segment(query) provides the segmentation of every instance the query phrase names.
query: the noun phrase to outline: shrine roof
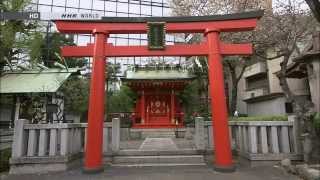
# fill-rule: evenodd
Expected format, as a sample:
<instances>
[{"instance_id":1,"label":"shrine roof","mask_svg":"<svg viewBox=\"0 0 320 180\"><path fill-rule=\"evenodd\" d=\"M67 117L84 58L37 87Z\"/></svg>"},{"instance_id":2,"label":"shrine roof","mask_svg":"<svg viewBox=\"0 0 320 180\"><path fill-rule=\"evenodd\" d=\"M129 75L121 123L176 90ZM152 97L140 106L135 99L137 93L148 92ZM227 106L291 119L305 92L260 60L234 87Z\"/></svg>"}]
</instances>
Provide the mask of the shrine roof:
<instances>
[{"instance_id":1,"label":"shrine roof","mask_svg":"<svg viewBox=\"0 0 320 180\"><path fill-rule=\"evenodd\" d=\"M0 94L3 93L35 93L52 92L56 92L60 87L68 78L72 73L77 73L79 68L69 68L68 70L64 69L59 69L37 70L29 70L9 72L3 74L0 78Z\"/></svg>"},{"instance_id":2,"label":"shrine roof","mask_svg":"<svg viewBox=\"0 0 320 180\"><path fill-rule=\"evenodd\" d=\"M145 70L130 70L126 71L125 77L121 79L124 81L143 80L191 80L195 78L195 76L186 70L166 69L160 70L162 69L154 70L149 70L143 69Z\"/></svg>"},{"instance_id":3,"label":"shrine roof","mask_svg":"<svg viewBox=\"0 0 320 180\"><path fill-rule=\"evenodd\" d=\"M264 13L263 9L258 11L252 11L240 13L228 14L219 15L201 16L181 16L159 17L108 17L102 17L101 19L95 20L80 20L82 21L95 22L108 23L135 23L156 22L169 22L167 23L174 22L202 22L215 21L236 20L244 19L257 18L261 18ZM61 21L79 21L79 20L65 19L61 19Z\"/></svg>"}]
</instances>

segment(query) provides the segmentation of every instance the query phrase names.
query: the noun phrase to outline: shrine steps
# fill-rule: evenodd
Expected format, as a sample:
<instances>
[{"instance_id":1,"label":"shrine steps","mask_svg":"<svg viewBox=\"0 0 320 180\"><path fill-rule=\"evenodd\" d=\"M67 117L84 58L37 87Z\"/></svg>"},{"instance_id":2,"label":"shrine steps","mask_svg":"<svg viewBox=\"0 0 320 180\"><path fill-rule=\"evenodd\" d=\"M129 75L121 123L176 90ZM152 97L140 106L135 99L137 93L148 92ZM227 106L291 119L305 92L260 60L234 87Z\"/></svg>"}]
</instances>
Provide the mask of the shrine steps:
<instances>
[{"instance_id":1,"label":"shrine steps","mask_svg":"<svg viewBox=\"0 0 320 180\"><path fill-rule=\"evenodd\" d=\"M158 166L204 166L206 165L203 154L201 156L201 152L193 149L184 149L180 150L164 150L160 151L148 150L121 150L115 155L111 158L111 166L139 167Z\"/></svg>"},{"instance_id":2,"label":"shrine steps","mask_svg":"<svg viewBox=\"0 0 320 180\"><path fill-rule=\"evenodd\" d=\"M170 124L136 124L131 128L136 129L160 129L162 128L167 129L165 128L169 129L167 128L171 129L181 128L185 127L182 125L178 125L178 126Z\"/></svg>"},{"instance_id":3,"label":"shrine steps","mask_svg":"<svg viewBox=\"0 0 320 180\"><path fill-rule=\"evenodd\" d=\"M192 149L188 149L170 150L143 150L135 149L132 149L128 150L122 150L112 153L116 156L158 156L177 155L201 155L205 152L204 151ZM107 156L112 154L104 154L107 155Z\"/></svg>"},{"instance_id":4,"label":"shrine steps","mask_svg":"<svg viewBox=\"0 0 320 180\"><path fill-rule=\"evenodd\" d=\"M176 137L176 131L178 130L180 132L185 131L185 128L171 129L173 128L156 128L152 129L150 128L146 129L142 128L143 129L134 128L132 128L130 129L131 133L139 133L141 134L141 138L155 138L168 137L172 138Z\"/></svg>"}]
</instances>

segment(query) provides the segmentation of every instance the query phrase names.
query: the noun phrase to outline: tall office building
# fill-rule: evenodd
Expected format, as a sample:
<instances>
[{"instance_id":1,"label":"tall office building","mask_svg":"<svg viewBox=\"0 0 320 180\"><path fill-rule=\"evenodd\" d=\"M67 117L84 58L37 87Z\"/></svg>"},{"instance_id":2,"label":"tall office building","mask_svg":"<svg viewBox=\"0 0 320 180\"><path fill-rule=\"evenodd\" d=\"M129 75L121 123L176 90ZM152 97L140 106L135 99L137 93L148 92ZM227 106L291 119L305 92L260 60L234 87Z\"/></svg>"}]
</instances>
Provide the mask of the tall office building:
<instances>
[{"instance_id":1,"label":"tall office building","mask_svg":"<svg viewBox=\"0 0 320 180\"><path fill-rule=\"evenodd\" d=\"M168 2L170 0L32 0L28 10L39 11L43 17L48 17L50 14L67 12L84 13L94 13L102 16L119 17L137 17L160 16L170 16L171 12ZM115 45L147 45L147 34L111 34L108 39L108 43L112 43ZM150 62L150 57L129 57L125 58L108 58L108 61L112 63L131 64L135 63L140 64L145 64ZM74 38L75 43L79 45L85 45L88 43L93 43L94 39L91 35L75 35ZM177 63L182 58L172 57L157 57L151 59L157 62L159 62L166 60L167 63ZM178 41L184 41L184 38L180 38L175 35L166 35L166 44L172 44ZM42 19L43 27L50 26L49 32L55 31L54 24ZM46 28L42 28L44 32Z\"/></svg>"}]
</instances>

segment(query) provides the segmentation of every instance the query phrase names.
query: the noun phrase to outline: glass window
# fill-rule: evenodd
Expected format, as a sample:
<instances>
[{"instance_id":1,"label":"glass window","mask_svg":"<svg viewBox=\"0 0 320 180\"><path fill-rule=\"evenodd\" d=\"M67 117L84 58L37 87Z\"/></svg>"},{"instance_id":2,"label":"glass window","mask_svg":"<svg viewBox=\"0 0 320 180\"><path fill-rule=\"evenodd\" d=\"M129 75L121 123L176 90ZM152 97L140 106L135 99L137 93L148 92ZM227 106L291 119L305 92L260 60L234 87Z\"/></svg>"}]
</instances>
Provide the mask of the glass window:
<instances>
[{"instance_id":1,"label":"glass window","mask_svg":"<svg viewBox=\"0 0 320 180\"><path fill-rule=\"evenodd\" d=\"M92 1L90 0L80 0L80 8L89 9L91 9L91 5Z\"/></svg>"},{"instance_id":2,"label":"glass window","mask_svg":"<svg viewBox=\"0 0 320 180\"><path fill-rule=\"evenodd\" d=\"M124 45L128 45L128 39L117 38L116 43L117 46L121 45L119 46Z\"/></svg>"},{"instance_id":3,"label":"glass window","mask_svg":"<svg viewBox=\"0 0 320 180\"><path fill-rule=\"evenodd\" d=\"M170 8L164 8L163 11L164 11L163 16L170 16L171 14L172 13Z\"/></svg>"},{"instance_id":4,"label":"glass window","mask_svg":"<svg viewBox=\"0 0 320 180\"><path fill-rule=\"evenodd\" d=\"M81 46L87 45L88 42L89 44L90 40L90 36L86 35L79 35L78 38L78 44L79 46L83 45Z\"/></svg>"},{"instance_id":5,"label":"glass window","mask_svg":"<svg viewBox=\"0 0 320 180\"><path fill-rule=\"evenodd\" d=\"M129 17L140 17L140 15L138 14L129 14Z\"/></svg>"},{"instance_id":6,"label":"glass window","mask_svg":"<svg viewBox=\"0 0 320 180\"><path fill-rule=\"evenodd\" d=\"M93 12L89 9L79 9L79 12L84 13L90 13Z\"/></svg>"},{"instance_id":7,"label":"glass window","mask_svg":"<svg viewBox=\"0 0 320 180\"><path fill-rule=\"evenodd\" d=\"M145 15L151 15L151 7L150 6L146 6L142 5L141 8L141 13Z\"/></svg>"},{"instance_id":8,"label":"glass window","mask_svg":"<svg viewBox=\"0 0 320 180\"><path fill-rule=\"evenodd\" d=\"M146 40L141 40L141 45L148 45L148 41Z\"/></svg>"},{"instance_id":9,"label":"glass window","mask_svg":"<svg viewBox=\"0 0 320 180\"><path fill-rule=\"evenodd\" d=\"M101 15L99 16L104 16L104 11L92 11L92 13L97 14Z\"/></svg>"},{"instance_id":10,"label":"glass window","mask_svg":"<svg viewBox=\"0 0 320 180\"><path fill-rule=\"evenodd\" d=\"M116 2L114 2L106 1L105 4L105 10L115 12L116 10Z\"/></svg>"},{"instance_id":11,"label":"glass window","mask_svg":"<svg viewBox=\"0 0 320 180\"><path fill-rule=\"evenodd\" d=\"M135 46L140 45L140 40L130 39L129 41L129 45L131 45Z\"/></svg>"},{"instance_id":12,"label":"glass window","mask_svg":"<svg viewBox=\"0 0 320 180\"><path fill-rule=\"evenodd\" d=\"M37 10L41 13L46 13L51 12L51 6L44 5L40 5L38 6L39 10Z\"/></svg>"},{"instance_id":13,"label":"glass window","mask_svg":"<svg viewBox=\"0 0 320 180\"><path fill-rule=\"evenodd\" d=\"M67 8L66 12L78 12L78 9L76 8Z\"/></svg>"},{"instance_id":14,"label":"glass window","mask_svg":"<svg viewBox=\"0 0 320 180\"><path fill-rule=\"evenodd\" d=\"M129 34L129 38L132 39L140 39L140 34Z\"/></svg>"},{"instance_id":15,"label":"glass window","mask_svg":"<svg viewBox=\"0 0 320 180\"><path fill-rule=\"evenodd\" d=\"M107 11L106 13L105 11L105 16L114 17L116 16L116 13L114 12Z\"/></svg>"},{"instance_id":16,"label":"glass window","mask_svg":"<svg viewBox=\"0 0 320 180\"><path fill-rule=\"evenodd\" d=\"M51 5L52 1L50 0L39 0L39 4L44 4Z\"/></svg>"},{"instance_id":17,"label":"glass window","mask_svg":"<svg viewBox=\"0 0 320 180\"><path fill-rule=\"evenodd\" d=\"M118 3L117 7L117 11L120 12L128 13L128 3Z\"/></svg>"},{"instance_id":18,"label":"glass window","mask_svg":"<svg viewBox=\"0 0 320 180\"><path fill-rule=\"evenodd\" d=\"M91 7L95 10L104 10L105 3L104 5L104 2L106 1L97 0L93 0L93 7Z\"/></svg>"},{"instance_id":19,"label":"glass window","mask_svg":"<svg viewBox=\"0 0 320 180\"><path fill-rule=\"evenodd\" d=\"M108 38L107 42L110 43L112 43L114 46L116 42L116 39L114 38Z\"/></svg>"},{"instance_id":20,"label":"glass window","mask_svg":"<svg viewBox=\"0 0 320 180\"><path fill-rule=\"evenodd\" d=\"M53 6L52 11L53 12L65 12L65 8L63 7L59 7Z\"/></svg>"},{"instance_id":21,"label":"glass window","mask_svg":"<svg viewBox=\"0 0 320 180\"><path fill-rule=\"evenodd\" d=\"M53 3L53 5L60 6L65 6L66 2L66 0L54 0Z\"/></svg>"},{"instance_id":22,"label":"glass window","mask_svg":"<svg viewBox=\"0 0 320 180\"><path fill-rule=\"evenodd\" d=\"M122 38L128 38L128 34L117 34L117 37Z\"/></svg>"},{"instance_id":23,"label":"glass window","mask_svg":"<svg viewBox=\"0 0 320 180\"><path fill-rule=\"evenodd\" d=\"M130 3L129 13L140 14L140 6L139 5L131 4Z\"/></svg>"},{"instance_id":24,"label":"glass window","mask_svg":"<svg viewBox=\"0 0 320 180\"><path fill-rule=\"evenodd\" d=\"M141 34L141 39L147 39L147 34Z\"/></svg>"},{"instance_id":25,"label":"glass window","mask_svg":"<svg viewBox=\"0 0 320 180\"><path fill-rule=\"evenodd\" d=\"M128 17L129 14L127 13L117 13L117 16L120 17Z\"/></svg>"},{"instance_id":26,"label":"glass window","mask_svg":"<svg viewBox=\"0 0 320 180\"><path fill-rule=\"evenodd\" d=\"M152 9L152 16L162 16L162 8L160 7L153 6Z\"/></svg>"},{"instance_id":27,"label":"glass window","mask_svg":"<svg viewBox=\"0 0 320 180\"><path fill-rule=\"evenodd\" d=\"M79 0L67 0L67 6L70 7L79 7Z\"/></svg>"}]
</instances>

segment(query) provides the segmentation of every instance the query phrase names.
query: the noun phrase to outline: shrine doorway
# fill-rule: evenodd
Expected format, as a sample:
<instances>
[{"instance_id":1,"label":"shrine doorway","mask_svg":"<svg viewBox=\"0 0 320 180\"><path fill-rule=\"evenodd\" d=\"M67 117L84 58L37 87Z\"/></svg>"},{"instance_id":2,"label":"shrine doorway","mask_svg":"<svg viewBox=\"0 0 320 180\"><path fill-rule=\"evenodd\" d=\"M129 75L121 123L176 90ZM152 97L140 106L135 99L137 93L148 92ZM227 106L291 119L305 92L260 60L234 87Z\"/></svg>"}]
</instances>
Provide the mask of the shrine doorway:
<instances>
[{"instance_id":1,"label":"shrine doorway","mask_svg":"<svg viewBox=\"0 0 320 180\"><path fill-rule=\"evenodd\" d=\"M157 94L153 95L147 95L146 98L147 105L146 106L146 122L149 122L149 124L160 124L158 125L165 124L170 124L170 106L171 108L170 99L170 95L168 94L164 94L158 95L160 94Z\"/></svg>"}]
</instances>

